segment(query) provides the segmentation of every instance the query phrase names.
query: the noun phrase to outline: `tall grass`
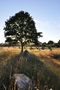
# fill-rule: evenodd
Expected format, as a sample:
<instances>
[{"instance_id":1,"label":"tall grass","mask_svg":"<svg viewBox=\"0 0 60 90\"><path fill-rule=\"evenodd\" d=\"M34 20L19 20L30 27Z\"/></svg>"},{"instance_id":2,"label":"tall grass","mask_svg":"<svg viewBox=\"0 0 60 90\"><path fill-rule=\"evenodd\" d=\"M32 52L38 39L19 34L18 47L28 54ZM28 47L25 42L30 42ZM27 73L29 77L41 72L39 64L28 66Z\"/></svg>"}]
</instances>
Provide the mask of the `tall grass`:
<instances>
[{"instance_id":1,"label":"tall grass","mask_svg":"<svg viewBox=\"0 0 60 90\"><path fill-rule=\"evenodd\" d=\"M0 90L5 90L5 86L8 90L10 79L13 75L13 74L18 73L23 73L27 75L29 77L30 77L33 83L33 87L36 88L38 88L40 90L47 90L45 89L49 90L51 88L54 90L60 90L60 78L53 72L57 71L55 69L58 67L54 67L53 64L50 64L50 67L49 64L50 63L45 63L46 61L51 60L54 58L50 57L55 54L57 54L57 52L60 53L60 51L56 49L54 49L51 51L47 49L48 50L39 50L35 49L33 50L29 50L29 52L24 53L20 54L20 49L16 47L15 48L11 47L11 48L6 47L4 48L0 48ZM52 63L54 63L53 61ZM51 67L52 65L52 69ZM60 72L59 70L58 72Z\"/></svg>"},{"instance_id":2,"label":"tall grass","mask_svg":"<svg viewBox=\"0 0 60 90\"><path fill-rule=\"evenodd\" d=\"M28 52L25 53L25 52L21 54L20 53L20 57L17 61L13 71L15 72L13 73L23 73L29 77L30 77L33 83L33 87L36 88L38 88L40 90L44 90L45 89L50 90L48 89L53 88L53 90L59 90L60 88L60 84L59 80L60 80L50 69L49 71L49 67L48 69L42 61L41 63L41 59L36 56L35 55ZM56 84L57 81L57 86Z\"/></svg>"},{"instance_id":3,"label":"tall grass","mask_svg":"<svg viewBox=\"0 0 60 90\"><path fill-rule=\"evenodd\" d=\"M0 48L0 90L5 90L5 86L7 90L7 88L8 88L10 76L11 74L11 67L15 64L13 63L18 54L17 51L17 49L9 48Z\"/></svg>"}]
</instances>

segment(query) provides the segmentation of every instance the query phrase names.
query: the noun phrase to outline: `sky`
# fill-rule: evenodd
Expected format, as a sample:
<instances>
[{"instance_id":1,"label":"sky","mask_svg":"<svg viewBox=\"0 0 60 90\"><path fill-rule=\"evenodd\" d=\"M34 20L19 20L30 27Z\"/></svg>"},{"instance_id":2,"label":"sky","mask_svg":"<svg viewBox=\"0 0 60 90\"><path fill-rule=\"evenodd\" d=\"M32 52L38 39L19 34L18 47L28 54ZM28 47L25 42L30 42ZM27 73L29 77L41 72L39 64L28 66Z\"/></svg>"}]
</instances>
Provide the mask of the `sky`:
<instances>
[{"instance_id":1,"label":"sky","mask_svg":"<svg viewBox=\"0 0 60 90\"><path fill-rule=\"evenodd\" d=\"M5 25L5 21L8 19L10 18L8 17L15 15L15 13L16 13L22 10L28 12L32 17L35 22L36 27L37 31L38 32L42 32L43 37L38 39L40 40L38 41L44 42L48 42L49 40L53 40L54 42L58 42L58 41L60 38L60 0L0 0L0 43L4 43L5 39L4 34L4 30L3 30Z\"/></svg>"}]
</instances>

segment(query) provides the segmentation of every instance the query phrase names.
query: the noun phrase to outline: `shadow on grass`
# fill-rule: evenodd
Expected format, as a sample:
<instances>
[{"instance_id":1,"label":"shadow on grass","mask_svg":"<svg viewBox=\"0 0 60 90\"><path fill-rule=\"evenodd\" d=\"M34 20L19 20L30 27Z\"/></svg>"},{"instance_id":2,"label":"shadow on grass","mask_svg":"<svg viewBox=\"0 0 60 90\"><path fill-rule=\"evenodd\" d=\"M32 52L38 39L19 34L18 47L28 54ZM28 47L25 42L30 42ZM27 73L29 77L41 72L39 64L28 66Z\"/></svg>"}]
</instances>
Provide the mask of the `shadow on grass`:
<instances>
[{"instance_id":1,"label":"shadow on grass","mask_svg":"<svg viewBox=\"0 0 60 90\"><path fill-rule=\"evenodd\" d=\"M26 51L22 53L21 52L19 59L17 61L16 65L14 69L14 73L23 73L29 77L30 77L33 83L33 90L35 90L35 88L38 88L40 90L47 90L45 89L49 90L51 88L54 90L60 90L60 80L56 75L55 76L53 72L49 71L47 67L41 62L40 58L39 58L33 54L32 54L27 51Z\"/></svg>"},{"instance_id":2,"label":"shadow on grass","mask_svg":"<svg viewBox=\"0 0 60 90\"><path fill-rule=\"evenodd\" d=\"M40 90L49 90L51 88L54 90L60 90L60 79L50 71L48 69L40 60L40 58L39 58L33 54L29 53L28 51L24 51L24 52L18 55L13 58L12 59L9 64L8 62L4 71L4 73L2 73L2 75L0 79L0 90L4 90L3 83L7 88L7 90L10 90L8 88L9 86L10 78L13 74L18 73L22 73L26 75L31 78L31 79L33 83L33 90L37 90L34 88L38 88Z\"/></svg>"},{"instance_id":3,"label":"shadow on grass","mask_svg":"<svg viewBox=\"0 0 60 90\"><path fill-rule=\"evenodd\" d=\"M56 60L60 59L60 54L55 54L52 56L54 59L58 59Z\"/></svg>"}]
</instances>

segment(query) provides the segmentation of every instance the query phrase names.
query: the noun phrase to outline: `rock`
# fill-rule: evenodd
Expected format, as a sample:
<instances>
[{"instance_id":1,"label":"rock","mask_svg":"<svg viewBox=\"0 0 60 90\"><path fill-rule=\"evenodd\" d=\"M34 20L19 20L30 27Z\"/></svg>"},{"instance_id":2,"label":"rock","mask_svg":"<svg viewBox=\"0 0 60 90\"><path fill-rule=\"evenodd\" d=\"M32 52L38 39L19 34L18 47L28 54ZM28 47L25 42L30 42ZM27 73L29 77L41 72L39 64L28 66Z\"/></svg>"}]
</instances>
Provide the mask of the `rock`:
<instances>
[{"instance_id":1,"label":"rock","mask_svg":"<svg viewBox=\"0 0 60 90\"><path fill-rule=\"evenodd\" d=\"M29 53L26 49L23 53L22 51L22 56L23 56L27 57L29 54Z\"/></svg>"},{"instance_id":2,"label":"rock","mask_svg":"<svg viewBox=\"0 0 60 90\"><path fill-rule=\"evenodd\" d=\"M23 74L14 74L12 79L8 90L32 90L32 82L30 78Z\"/></svg>"}]
</instances>

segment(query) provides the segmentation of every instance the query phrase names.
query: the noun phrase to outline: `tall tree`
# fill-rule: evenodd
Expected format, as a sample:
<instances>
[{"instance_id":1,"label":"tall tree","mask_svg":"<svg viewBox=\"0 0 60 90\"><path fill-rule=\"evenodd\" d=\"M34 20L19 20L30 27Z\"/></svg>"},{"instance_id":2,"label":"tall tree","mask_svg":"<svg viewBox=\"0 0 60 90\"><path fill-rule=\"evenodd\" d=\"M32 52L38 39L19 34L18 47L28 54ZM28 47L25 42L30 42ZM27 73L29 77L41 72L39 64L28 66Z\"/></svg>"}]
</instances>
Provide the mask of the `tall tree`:
<instances>
[{"instance_id":1,"label":"tall tree","mask_svg":"<svg viewBox=\"0 0 60 90\"><path fill-rule=\"evenodd\" d=\"M41 37L42 35L41 36L42 32L37 32L35 25L35 23L32 18L28 12L21 11L17 13L13 16L9 18L10 19L5 22L5 27L4 28L5 32L6 42L11 43L15 41L16 43L20 43L21 45L21 52L23 52L23 46L28 43L32 42L36 44L37 46L38 42L38 37Z\"/></svg>"},{"instance_id":2,"label":"tall tree","mask_svg":"<svg viewBox=\"0 0 60 90\"><path fill-rule=\"evenodd\" d=\"M48 41L47 46L51 51L53 46L54 48L54 43L51 39L50 41Z\"/></svg>"},{"instance_id":3,"label":"tall tree","mask_svg":"<svg viewBox=\"0 0 60 90\"><path fill-rule=\"evenodd\" d=\"M59 49L60 45L60 39L57 43L57 46Z\"/></svg>"},{"instance_id":4,"label":"tall tree","mask_svg":"<svg viewBox=\"0 0 60 90\"><path fill-rule=\"evenodd\" d=\"M47 43L45 42L43 42L42 45L42 49L45 49L47 47Z\"/></svg>"},{"instance_id":5,"label":"tall tree","mask_svg":"<svg viewBox=\"0 0 60 90\"><path fill-rule=\"evenodd\" d=\"M54 41L50 40L51 41L48 41L47 45L53 47L54 47Z\"/></svg>"}]
</instances>

